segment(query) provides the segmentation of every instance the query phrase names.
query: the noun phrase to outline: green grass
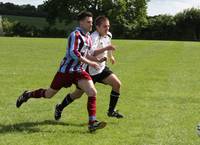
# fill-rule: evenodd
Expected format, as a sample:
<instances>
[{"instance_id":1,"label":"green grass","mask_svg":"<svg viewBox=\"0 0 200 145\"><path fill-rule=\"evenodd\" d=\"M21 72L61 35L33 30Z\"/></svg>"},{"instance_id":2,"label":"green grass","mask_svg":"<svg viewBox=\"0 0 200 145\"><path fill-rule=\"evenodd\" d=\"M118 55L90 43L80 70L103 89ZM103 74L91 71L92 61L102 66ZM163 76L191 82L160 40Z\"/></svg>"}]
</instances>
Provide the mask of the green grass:
<instances>
[{"instance_id":1,"label":"green grass","mask_svg":"<svg viewBox=\"0 0 200 145\"><path fill-rule=\"evenodd\" d=\"M118 47L115 56L117 61L115 65L109 67L118 75L122 82L121 97L117 108L127 117L119 120L108 118L106 115L109 99L110 87L97 84L98 95L97 98L97 119L106 121L108 124L106 128L98 131L94 134L87 133L87 108L86 110L87 97L85 96L76 101L64 110L62 118L59 122L54 121L53 116L55 104L61 101L66 94L75 88L64 89L59 92L55 97L49 100L42 99L36 100L30 100L19 109L15 108L15 102L18 96L26 89L35 89L41 87L48 87L52 79L65 52L66 40L62 39L17 38L0 37L0 82L1 86L0 97L0 110L1 114L0 121L0 145L56 145L86 145L90 144L95 145L196 145L200 144L200 139L196 133L196 126L200 121L200 56L200 43L196 42L156 41L115 40L112 42Z\"/></svg>"},{"instance_id":2,"label":"green grass","mask_svg":"<svg viewBox=\"0 0 200 145\"><path fill-rule=\"evenodd\" d=\"M5 18L12 22L16 22L15 21L25 24L37 27L37 28L41 29L45 27L48 27L49 25L45 18L39 17L30 17L22 16L6 15L1 16L3 17L4 20ZM74 28L75 22L73 22L69 24L66 25L63 21L62 23L57 21L55 25L52 27L56 27L58 29L67 30L72 28L73 26Z\"/></svg>"}]
</instances>

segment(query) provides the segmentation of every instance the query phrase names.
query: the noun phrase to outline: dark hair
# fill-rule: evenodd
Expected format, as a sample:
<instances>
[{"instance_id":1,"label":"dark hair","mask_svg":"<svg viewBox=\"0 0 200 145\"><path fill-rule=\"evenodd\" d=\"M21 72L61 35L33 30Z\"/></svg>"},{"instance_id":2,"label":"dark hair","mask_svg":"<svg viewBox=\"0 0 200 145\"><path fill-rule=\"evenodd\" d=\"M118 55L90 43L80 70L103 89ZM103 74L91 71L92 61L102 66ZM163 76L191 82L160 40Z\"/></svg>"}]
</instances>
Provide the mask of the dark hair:
<instances>
[{"instance_id":1,"label":"dark hair","mask_svg":"<svg viewBox=\"0 0 200 145\"><path fill-rule=\"evenodd\" d=\"M79 21L83 20L87 17L93 17L93 14L91 12L85 11L83 11L79 13L77 19Z\"/></svg>"},{"instance_id":2,"label":"dark hair","mask_svg":"<svg viewBox=\"0 0 200 145\"><path fill-rule=\"evenodd\" d=\"M95 25L98 26L100 26L102 23L103 22L107 20L110 20L105 16L98 16L95 21Z\"/></svg>"}]
</instances>

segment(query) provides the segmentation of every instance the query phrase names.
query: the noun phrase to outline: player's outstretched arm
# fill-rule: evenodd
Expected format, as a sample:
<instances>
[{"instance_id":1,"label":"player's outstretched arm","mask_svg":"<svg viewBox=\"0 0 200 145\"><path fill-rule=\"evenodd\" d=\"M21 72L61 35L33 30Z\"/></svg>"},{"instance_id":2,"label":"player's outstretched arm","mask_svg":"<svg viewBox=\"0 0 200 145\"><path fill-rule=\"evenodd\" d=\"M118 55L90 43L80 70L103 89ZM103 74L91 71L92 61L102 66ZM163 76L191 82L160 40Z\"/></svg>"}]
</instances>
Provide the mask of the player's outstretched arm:
<instances>
[{"instance_id":1,"label":"player's outstretched arm","mask_svg":"<svg viewBox=\"0 0 200 145\"><path fill-rule=\"evenodd\" d=\"M94 54L92 55L97 56L99 54L100 54L107 50L110 50L114 51L115 50L115 46L111 45L106 46L108 47L100 48L96 48L98 49L94 50Z\"/></svg>"},{"instance_id":2,"label":"player's outstretched arm","mask_svg":"<svg viewBox=\"0 0 200 145\"><path fill-rule=\"evenodd\" d=\"M84 57L80 56L79 61L80 61L91 66L92 67L96 68L97 70L99 68L99 64L97 62L93 61L90 60Z\"/></svg>"},{"instance_id":3,"label":"player's outstretched arm","mask_svg":"<svg viewBox=\"0 0 200 145\"><path fill-rule=\"evenodd\" d=\"M100 63L107 60L107 59L108 58L104 57L100 59L92 55L88 54L87 54L86 58L92 61L99 62Z\"/></svg>"}]
</instances>

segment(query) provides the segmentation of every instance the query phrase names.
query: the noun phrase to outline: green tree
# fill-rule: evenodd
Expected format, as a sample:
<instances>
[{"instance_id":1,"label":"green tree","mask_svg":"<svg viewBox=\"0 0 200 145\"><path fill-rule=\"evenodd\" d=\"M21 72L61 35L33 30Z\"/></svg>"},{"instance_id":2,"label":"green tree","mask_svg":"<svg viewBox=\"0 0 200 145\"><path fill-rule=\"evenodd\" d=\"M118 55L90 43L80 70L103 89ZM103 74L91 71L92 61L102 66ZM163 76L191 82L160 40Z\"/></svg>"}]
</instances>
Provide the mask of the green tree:
<instances>
[{"instance_id":1,"label":"green tree","mask_svg":"<svg viewBox=\"0 0 200 145\"><path fill-rule=\"evenodd\" d=\"M3 19L2 22L3 32L4 30L5 36L11 36L13 33L13 27L15 24L16 23L12 23L7 20L9 19Z\"/></svg>"},{"instance_id":2,"label":"green tree","mask_svg":"<svg viewBox=\"0 0 200 145\"><path fill-rule=\"evenodd\" d=\"M143 27L141 34L140 32L140 37L146 39L165 39L163 40L171 39L175 39L176 37L176 32L175 28L176 24L173 16L167 15L157 15L159 16L149 17L148 20L148 24L144 29Z\"/></svg>"},{"instance_id":3,"label":"green tree","mask_svg":"<svg viewBox=\"0 0 200 145\"><path fill-rule=\"evenodd\" d=\"M184 36L183 39L186 39L184 38L191 40L200 40L200 9L190 8L192 9L187 9L182 12L177 14L176 16L175 14L175 19L178 31L179 34L180 32L180 36Z\"/></svg>"},{"instance_id":4,"label":"green tree","mask_svg":"<svg viewBox=\"0 0 200 145\"><path fill-rule=\"evenodd\" d=\"M147 4L148 0L81 0L83 1L77 0L49 0L44 3L47 13L48 11L48 16L47 20L51 23L54 23L57 18L61 21L65 21L67 23L75 19L75 17L80 11L85 10L91 11L94 15L94 17L104 14L110 18L113 29L112 30L114 34L114 36L121 37L135 37L134 33L137 33L136 29L142 27L147 24L146 14Z\"/></svg>"},{"instance_id":5,"label":"green tree","mask_svg":"<svg viewBox=\"0 0 200 145\"><path fill-rule=\"evenodd\" d=\"M47 9L48 15L47 20L51 23L55 23L57 17L60 21L65 21L66 23L75 19L76 14L83 10L89 10L87 9L93 10L94 5L96 5L98 1L96 0L81 0L83 1L77 0L49 0L44 3L44 4L46 11Z\"/></svg>"}]
</instances>

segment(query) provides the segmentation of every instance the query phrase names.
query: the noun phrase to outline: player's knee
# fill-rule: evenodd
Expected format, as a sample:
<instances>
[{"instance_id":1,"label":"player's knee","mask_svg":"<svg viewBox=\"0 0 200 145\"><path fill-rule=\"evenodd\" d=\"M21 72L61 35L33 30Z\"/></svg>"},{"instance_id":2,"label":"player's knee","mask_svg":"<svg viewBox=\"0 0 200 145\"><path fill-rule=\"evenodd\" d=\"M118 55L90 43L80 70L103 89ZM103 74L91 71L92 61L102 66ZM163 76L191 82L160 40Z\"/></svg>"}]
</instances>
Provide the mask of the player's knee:
<instances>
[{"instance_id":1,"label":"player's knee","mask_svg":"<svg viewBox=\"0 0 200 145\"><path fill-rule=\"evenodd\" d=\"M50 99L54 96L52 95L45 95L45 97L43 98Z\"/></svg>"},{"instance_id":2,"label":"player's knee","mask_svg":"<svg viewBox=\"0 0 200 145\"><path fill-rule=\"evenodd\" d=\"M44 98L49 99L50 99L55 95L51 94L48 94L44 96Z\"/></svg>"},{"instance_id":3,"label":"player's knee","mask_svg":"<svg viewBox=\"0 0 200 145\"><path fill-rule=\"evenodd\" d=\"M44 98L49 99L53 97L57 92L57 91L51 89L47 89L45 92Z\"/></svg>"},{"instance_id":4,"label":"player's knee","mask_svg":"<svg viewBox=\"0 0 200 145\"><path fill-rule=\"evenodd\" d=\"M88 92L88 96L96 96L97 94L97 90L94 88L90 88Z\"/></svg>"},{"instance_id":5,"label":"player's knee","mask_svg":"<svg viewBox=\"0 0 200 145\"><path fill-rule=\"evenodd\" d=\"M73 94L73 92L70 96L72 100L73 98L73 100L81 98L82 94Z\"/></svg>"},{"instance_id":6,"label":"player's knee","mask_svg":"<svg viewBox=\"0 0 200 145\"><path fill-rule=\"evenodd\" d=\"M81 96L77 96L73 99L77 99L81 98Z\"/></svg>"},{"instance_id":7,"label":"player's knee","mask_svg":"<svg viewBox=\"0 0 200 145\"><path fill-rule=\"evenodd\" d=\"M121 84L120 80L118 80L113 83L113 88L117 90L120 90Z\"/></svg>"}]
</instances>

